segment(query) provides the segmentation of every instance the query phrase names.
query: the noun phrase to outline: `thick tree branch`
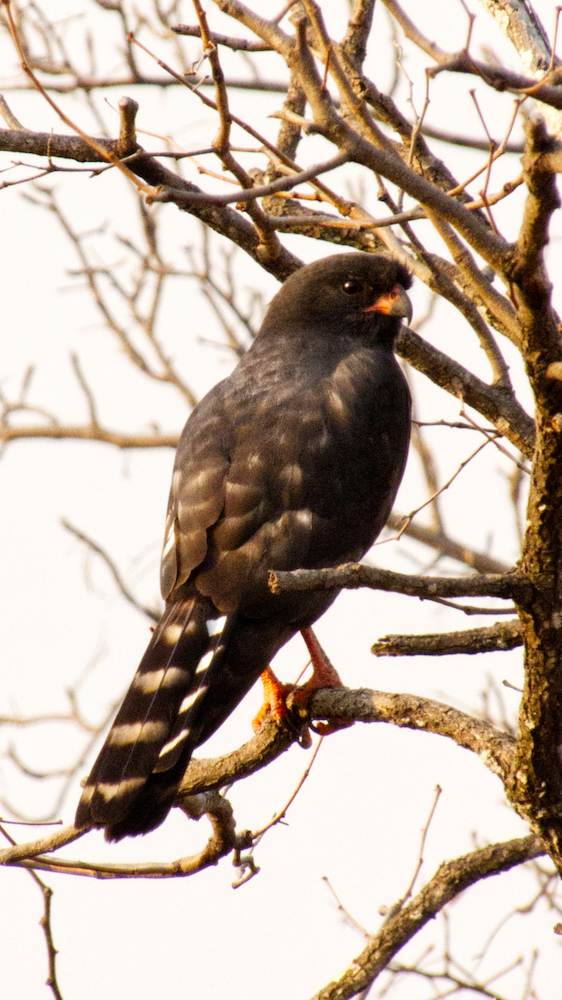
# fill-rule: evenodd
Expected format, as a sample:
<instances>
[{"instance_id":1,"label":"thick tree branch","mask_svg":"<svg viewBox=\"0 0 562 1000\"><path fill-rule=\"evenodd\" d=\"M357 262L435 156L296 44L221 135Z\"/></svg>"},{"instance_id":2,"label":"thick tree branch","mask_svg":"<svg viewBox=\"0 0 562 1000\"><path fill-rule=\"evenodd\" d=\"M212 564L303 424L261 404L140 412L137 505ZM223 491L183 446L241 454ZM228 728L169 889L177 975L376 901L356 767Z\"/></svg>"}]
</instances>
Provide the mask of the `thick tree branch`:
<instances>
[{"instance_id":1,"label":"thick tree branch","mask_svg":"<svg viewBox=\"0 0 562 1000\"><path fill-rule=\"evenodd\" d=\"M455 361L432 346L411 330L402 326L396 345L397 353L418 370L422 371L435 383L473 408L487 419L529 459L533 454L535 430L533 420L525 412L509 389L499 386L489 386Z\"/></svg>"},{"instance_id":2,"label":"thick tree branch","mask_svg":"<svg viewBox=\"0 0 562 1000\"><path fill-rule=\"evenodd\" d=\"M79 136L36 132L28 130L0 129L0 150L47 157L59 157L83 163L107 163L107 158L100 153ZM119 140L96 138L96 144L109 152L117 156Z\"/></svg>"},{"instance_id":3,"label":"thick tree branch","mask_svg":"<svg viewBox=\"0 0 562 1000\"><path fill-rule=\"evenodd\" d=\"M528 148L524 158L528 194L521 232L513 262L512 279L523 332L523 353L537 408L537 437L527 512L527 527L521 564L528 586L517 599L524 632L526 655L526 680L520 715L517 779L510 789L511 801L542 836L558 869L562 874L562 769L560 760L562 705L562 523L562 430L560 385L556 374L562 364L562 345L559 322L550 305L551 287L543 259L543 251L548 239L549 220L559 201L552 174L543 168L542 153L552 145L541 122L531 120L528 129Z\"/></svg>"},{"instance_id":4,"label":"thick tree branch","mask_svg":"<svg viewBox=\"0 0 562 1000\"><path fill-rule=\"evenodd\" d=\"M437 734L449 738L458 745L477 754L486 767L506 784L512 777L515 754L515 741L513 737L497 729L489 723L469 715L443 703L409 694L399 694L362 689L354 691L344 689L323 689L312 695L307 706L308 717L314 720L341 718L367 723L385 722L399 727Z\"/></svg>"},{"instance_id":5,"label":"thick tree branch","mask_svg":"<svg viewBox=\"0 0 562 1000\"><path fill-rule=\"evenodd\" d=\"M461 746L478 754L493 773L506 782L512 765L514 740L487 723L440 703L409 695L399 695L366 690L328 689L314 693L305 712L306 719L346 718L362 722L389 722L395 725L446 736ZM219 788L244 778L267 765L299 738L299 730L280 726L268 718L256 736L237 751L213 760L193 760L188 767L178 797L178 804L196 818L204 814L216 815L219 826L224 823L224 799L215 799L212 794ZM201 854L175 862L170 866L137 865L133 866L99 865L43 857L48 853L81 836L86 831L78 831L71 827L30 844L16 846L0 852L0 864L15 864L96 877L169 877L190 875L216 862L235 845L235 840L223 837L212 839ZM233 828L230 822L226 825L233 835Z\"/></svg>"},{"instance_id":6,"label":"thick tree branch","mask_svg":"<svg viewBox=\"0 0 562 1000\"><path fill-rule=\"evenodd\" d=\"M341 49L359 70L365 59L368 40L371 31L375 6L375 0L353 0L351 11Z\"/></svg>"},{"instance_id":7,"label":"thick tree branch","mask_svg":"<svg viewBox=\"0 0 562 1000\"><path fill-rule=\"evenodd\" d=\"M271 571L269 575L269 585L272 592L302 591L365 587L427 599L484 596L509 600L525 585L525 581L515 572L499 575L494 574L454 578L440 577L427 577L397 573L358 563L350 563L337 567L317 570Z\"/></svg>"}]
</instances>

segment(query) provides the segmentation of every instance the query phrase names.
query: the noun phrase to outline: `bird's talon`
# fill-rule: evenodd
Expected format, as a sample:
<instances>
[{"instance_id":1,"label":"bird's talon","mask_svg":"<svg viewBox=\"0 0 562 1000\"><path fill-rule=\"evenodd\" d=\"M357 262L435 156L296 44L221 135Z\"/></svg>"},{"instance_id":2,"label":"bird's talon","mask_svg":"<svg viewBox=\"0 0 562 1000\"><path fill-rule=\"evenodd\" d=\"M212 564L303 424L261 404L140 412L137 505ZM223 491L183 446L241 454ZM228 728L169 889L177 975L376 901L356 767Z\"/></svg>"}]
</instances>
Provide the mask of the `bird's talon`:
<instances>
[{"instance_id":1,"label":"bird's talon","mask_svg":"<svg viewBox=\"0 0 562 1000\"><path fill-rule=\"evenodd\" d=\"M282 720L287 720L289 713L286 700L287 696L293 689L293 685L281 684L269 665L262 673L260 677L262 683L264 700L260 709L252 721L252 727L255 733L259 730L269 711L278 725Z\"/></svg>"},{"instance_id":2,"label":"bird's talon","mask_svg":"<svg viewBox=\"0 0 562 1000\"><path fill-rule=\"evenodd\" d=\"M302 731L298 740L298 744L301 748L306 750L311 748L312 744L312 739L308 727Z\"/></svg>"}]
</instances>

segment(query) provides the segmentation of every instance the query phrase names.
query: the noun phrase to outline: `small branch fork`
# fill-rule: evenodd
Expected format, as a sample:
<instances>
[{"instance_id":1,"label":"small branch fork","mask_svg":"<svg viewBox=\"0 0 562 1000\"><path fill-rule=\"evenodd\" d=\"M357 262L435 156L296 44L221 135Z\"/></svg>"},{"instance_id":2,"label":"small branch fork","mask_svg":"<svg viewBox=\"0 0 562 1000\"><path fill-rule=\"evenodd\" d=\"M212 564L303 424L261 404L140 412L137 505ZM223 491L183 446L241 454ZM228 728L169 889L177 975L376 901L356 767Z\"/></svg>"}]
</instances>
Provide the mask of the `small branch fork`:
<instances>
[{"instance_id":1,"label":"small branch fork","mask_svg":"<svg viewBox=\"0 0 562 1000\"><path fill-rule=\"evenodd\" d=\"M487 85L501 92L507 91L526 96L531 96L541 103L558 109L562 109L562 98L559 87L550 80L554 71L553 62L541 81L519 74L497 65L478 61L469 54L470 36L463 50L456 53L445 52L436 43L429 41L411 20L396 0L383 0L384 4L402 28L406 36L439 65L426 69L428 76L435 77L442 72L462 73L480 77Z\"/></svg>"},{"instance_id":2,"label":"small branch fork","mask_svg":"<svg viewBox=\"0 0 562 1000\"><path fill-rule=\"evenodd\" d=\"M150 189L121 162L118 155L105 148L85 132L69 118L49 95L31 68L29 64L21 44L18 31L12 13L11 0L1 0L2 4L5 9L10 33L20 59L22 69L33 85L66 125L70 128L89 146L105 160L118 169L132 182L137 189L148 195L154 193Z\"/></svg>"},{"instance_id":3,"label":"small branch fork","mask_svg":"<svg viewBox=\"0 0 562 1000\"><path fill-rule=\"evenodd\" d=\"M444 863L433 877L409 904L387 919L378 933L371 936L363 952L355 958L345 973L316 994L312 1000L345 1000L367 990L381 972L385 969L392 958L428 921L432 919L461 892L482 879L501 873L540 855L543 849L537 837L531 836L493 845L470 853L452 862Z\"/></svg>"}]
</instances>

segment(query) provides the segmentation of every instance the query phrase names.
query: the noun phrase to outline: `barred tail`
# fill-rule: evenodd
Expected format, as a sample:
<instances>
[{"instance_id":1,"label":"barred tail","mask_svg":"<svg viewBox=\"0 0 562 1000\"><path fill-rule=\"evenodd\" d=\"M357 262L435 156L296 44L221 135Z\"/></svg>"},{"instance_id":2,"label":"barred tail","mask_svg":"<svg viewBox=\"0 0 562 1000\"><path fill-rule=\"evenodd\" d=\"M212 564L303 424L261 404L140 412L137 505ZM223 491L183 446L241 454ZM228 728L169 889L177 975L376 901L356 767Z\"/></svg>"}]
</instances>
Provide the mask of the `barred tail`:
<instances>
[{"instance_id":1,"label":"barred tail","mask_svg":"<svg viewBox=\"0 0 562 1000\"><path fill-rule=\"evenodd\" d=\"M202 679L197 677L198 664L209 648L210 641L206 623L209 616L207 603L193 598L169 604L156 628L126 696L87 781L76 813L75 826L80 827L93 825L110 827L124 819L158 762L162 749L168 742L182 708L182 702L189 696L195 680L196 692Z\"/></svg>"},{"instance_id":2,"label":"barred tail","mask_svg":"<svg viewBox=\"0 0 562 1000\"><path fill-rule=\"evenodd\" d=\"M103 826L107 840L116 841L126 836L146 833L160 825L171 808L194 748L204 742L223 722L251 687L280 647L295 633L296 627L269 619L248 620L234 613L228 617L216 644L208 636L207 619L216 616L216 611L206 599L196 598L170 604L158 626L85 786L75 819L75 826Z\"/></svg>"}]
</instances>

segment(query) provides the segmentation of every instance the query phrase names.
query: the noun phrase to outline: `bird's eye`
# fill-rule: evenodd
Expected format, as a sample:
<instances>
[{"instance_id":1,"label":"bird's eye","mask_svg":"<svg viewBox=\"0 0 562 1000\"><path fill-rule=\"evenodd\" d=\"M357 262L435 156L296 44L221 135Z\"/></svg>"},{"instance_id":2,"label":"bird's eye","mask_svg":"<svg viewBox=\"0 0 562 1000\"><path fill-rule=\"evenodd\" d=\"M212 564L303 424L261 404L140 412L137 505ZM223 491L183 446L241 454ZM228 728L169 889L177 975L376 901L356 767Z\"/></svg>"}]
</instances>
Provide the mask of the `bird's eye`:
<instances>
[{"instance_id":1,"label":"bird's eye","mask_svg":"<svg viewBox=\"0 0 562 1000\"><path fill-rule=\"evenodd\" d=\"M354 279L350 279L345 282L343 286L343 290L346 294L351 295L355 295L362 292L364 287L362 283Z\"/></svg>"}]
</instances>

